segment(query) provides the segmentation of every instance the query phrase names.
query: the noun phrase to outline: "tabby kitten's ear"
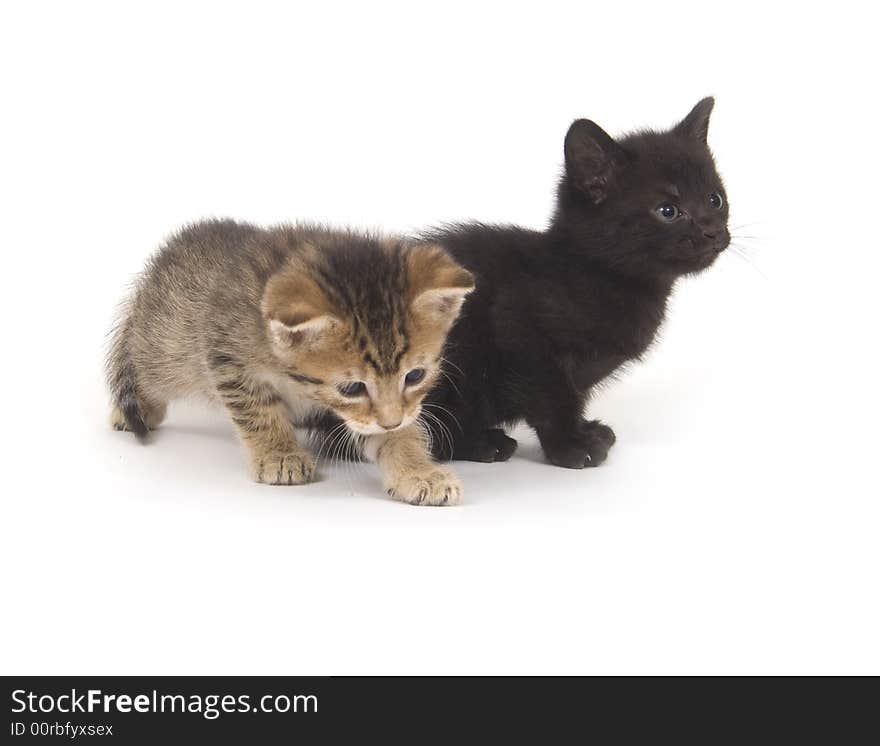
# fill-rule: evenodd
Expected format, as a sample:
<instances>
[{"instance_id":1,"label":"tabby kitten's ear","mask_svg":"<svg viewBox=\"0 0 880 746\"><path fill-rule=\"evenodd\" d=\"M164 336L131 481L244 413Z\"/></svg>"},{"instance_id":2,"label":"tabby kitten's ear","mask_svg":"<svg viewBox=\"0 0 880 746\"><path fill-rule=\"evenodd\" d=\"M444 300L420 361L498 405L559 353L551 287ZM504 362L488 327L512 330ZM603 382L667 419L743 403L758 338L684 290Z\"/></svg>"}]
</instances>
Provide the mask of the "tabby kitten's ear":
<instances>
[{"instance_id":1,"label":"tabby kitten's ear","mask_svg":"<svg viewBox=\"0 0 880 746\"><path fill-rule=\"evenodd\" d=\"M696 104L689 114L672 130L678 134L683 135L704 144L707 143L709 121L715 102L713 97L706 97Z\"/></svg>"},{"instance_id":2,"label":"tabby kitten's ear","mask_svg":"<svg viewBox=\"0 0 880 746\"><path fill-rule=\"evenodd\" d=\"M416 311L426 313L441 323L451 325L458 315L466 295L474 289L475 284L473 275L454 261L443 249L435 245L426 244L413 247L407 255L407 267L410 305Z\"/></svg>"},{"instance_id":3,"label":"tabby kitten's ear","mask_svg":"<svg viewBox=\"0 0 880 746\"><path fill-rule=\"evenodd\" d=\"M316 281L302 267L288 267L270 278L265 289L262 302L262 313L268 324L273 340L280 347L287 348L315 341L339 321L327 296Z\"/></svg>"},{"instance_id":4,"label":"tabby kitten's ear","mask_svg":"<svg viewBox=\"0 0 880 746\"><path fill-rule=\"evenodd\" d=\"M564 146L566 171L574 186L588 196L595 204L599 204L607 198L609 190L618 172L625 164L625 157L622 149L603 129L589 119L578 119L571 125L566 136Z\"/></svg>"}]
</instances>

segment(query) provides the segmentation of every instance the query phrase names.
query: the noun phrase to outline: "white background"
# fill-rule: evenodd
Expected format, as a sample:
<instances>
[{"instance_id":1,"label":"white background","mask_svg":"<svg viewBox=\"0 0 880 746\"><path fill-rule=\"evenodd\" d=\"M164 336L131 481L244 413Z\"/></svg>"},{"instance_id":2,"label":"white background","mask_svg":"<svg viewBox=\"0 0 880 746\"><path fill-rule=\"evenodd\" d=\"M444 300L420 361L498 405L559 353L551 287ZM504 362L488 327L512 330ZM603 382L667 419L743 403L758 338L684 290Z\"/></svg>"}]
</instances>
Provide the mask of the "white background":
<instances>
[{"instance_id":1,"label":"white background","mask_svg":"<svg viewBox=\"0 0 880 746\"><path fill-rule=\"evenodd\" d=\"M877 330L876 40L862 3L780 5L619 3L613 14L584 3L507 3L294 4L30 2L0 12L3 379L2 596L0 659L5 674L674 673L880 673L878 637ZM546 465L528 432L515 459L504 465L460 464L467 504L457 509L412 508L386 499L373 466L325 467L319 484L274 489L249 483L243 453L222 414L175 406L155 443L146 447L108 428L101 356L114 307L150 252L181 222L218 214L264 223L302 219L403 231L467 217L543 227L549 215L567 125L578 116L593 118L611 132L673 124L707 93L718 97L709 137L729 190L743 257L729 250L709 273L679 285L661 339L646 360L596 398L592 412L614 426L620 439L606 465L579 473Z\"/></svg>"}]
</instances>

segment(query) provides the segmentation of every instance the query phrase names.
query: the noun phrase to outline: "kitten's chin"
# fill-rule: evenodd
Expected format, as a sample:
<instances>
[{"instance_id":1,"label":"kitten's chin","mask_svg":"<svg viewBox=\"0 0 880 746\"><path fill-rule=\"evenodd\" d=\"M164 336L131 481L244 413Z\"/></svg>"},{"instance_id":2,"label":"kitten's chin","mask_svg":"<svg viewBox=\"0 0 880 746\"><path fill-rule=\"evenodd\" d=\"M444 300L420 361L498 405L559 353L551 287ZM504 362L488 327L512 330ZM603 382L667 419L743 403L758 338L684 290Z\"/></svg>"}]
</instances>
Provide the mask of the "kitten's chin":
<instances>
[{"instance_id":1,"label":"kitten's chin","mask_svg":"<svg viewBox=\"0 0 880 746\"><path fill-rule=\"evenodd\" d=\"M711 249L693 256L676 258L667 262L672 271L679 275L692 275L697 274L707 269L712 266L720 255L722 250Z\"/></svg>"},{"instance_id":2,"label":"kitten's chin","mask_svg":"<svg viewBox=\"0 0 880 746\"><path fill-rule=\"evenodd\" d=\"M696 267L691 272L697 273L709 268L713 265L721 253L721 250L712 249L703 256L700 259Z\"/></svg>"}]
</instances>

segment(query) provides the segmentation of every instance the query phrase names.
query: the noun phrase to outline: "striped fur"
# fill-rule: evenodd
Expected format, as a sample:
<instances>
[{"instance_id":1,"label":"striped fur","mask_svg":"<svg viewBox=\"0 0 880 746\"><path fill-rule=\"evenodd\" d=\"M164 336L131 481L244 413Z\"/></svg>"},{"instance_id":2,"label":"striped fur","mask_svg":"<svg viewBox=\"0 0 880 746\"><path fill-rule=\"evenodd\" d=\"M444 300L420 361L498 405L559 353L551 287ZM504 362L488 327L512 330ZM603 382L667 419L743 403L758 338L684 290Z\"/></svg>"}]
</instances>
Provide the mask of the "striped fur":
<instances>
[{"instance_id":1,"label":"striped fur","mask_svg":"<svg viewBox=\"0 0 880 746\"><path fill-rule=\"evenodd\" d=\"M161 423L170 400L197 395L225 408L248 452L252 475L259 482L297 484L313 479L315 459L296 439L294 428L329 419L345 423L366 455L383 450L383 472L398 474L385 488L405 500L428 503L450 501L446 484L436 497L400 488L400 469L392 463L397 451L412 471L444 472L428 458L418 422L422 399L438 378L443 343L474 280L436 245L304 226L283 226L267 230L231 221L207 221L182 229L150 261L125 306L112 336L107 365L114 426L142 437ZM412 386L403 379L412 369L424 369L424 377ZM347 385L363 382L364 396L346 395ZM379 449L386 440L397 445Z\"/></svg>"}]
</instances>

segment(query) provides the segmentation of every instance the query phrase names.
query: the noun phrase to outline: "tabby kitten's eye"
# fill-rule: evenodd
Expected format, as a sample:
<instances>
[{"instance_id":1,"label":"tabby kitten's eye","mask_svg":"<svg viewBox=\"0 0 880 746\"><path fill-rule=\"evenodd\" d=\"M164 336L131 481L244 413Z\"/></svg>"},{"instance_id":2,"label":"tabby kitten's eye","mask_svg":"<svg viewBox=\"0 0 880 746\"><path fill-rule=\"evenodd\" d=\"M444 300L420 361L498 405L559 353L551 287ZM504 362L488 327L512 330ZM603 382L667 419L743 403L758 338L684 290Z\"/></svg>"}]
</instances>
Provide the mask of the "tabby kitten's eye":
<instances>
[{"instance_id":1,"label":"tabby kitten's eye","mask_svg":"<svg viewBox=\"0 0 880 746\"><path fill-rule=\"evenodd\" d=\"M418 383L423 380L426 374L426 370L419 368L411 370L407 373L405 377L405 381L406 385L414 385Z\"/></svg>"},{"instance_id":2,"label":"tabby kitten's eye","mask_svg":"<svg viewBox=\"0 0 880 746\"><path fill-rule=\"evenodd\" d=\"M672 204L664 204L657 208L655 212L657 213L659 217L665 221L670 222L674 221L680 214L679 208Z\"/></svg>"},{"instance_id":3,"label":"tabby kitten's eye","mask_svg":"<svg viewBox=\"0 0 880 746\"><path fill-rule=\"evenodd\" d=\"M362 396L366 391L366 386L364 382L353 382L345 384L341 384L337 386L338 391L344 396L352 398Z\"/></svg>"},{"instance_id":4,"label":"tabby kitten's eye","mask_svg":"<svg viewBox=\"0 0 880 746\"><path fill-rule=\"evenodd\" d=\"M709 195L709 201L710 205L716 209L720 209L724 206L724 201L722 196L718 191Z\"/></svg>"}]
</instances>

